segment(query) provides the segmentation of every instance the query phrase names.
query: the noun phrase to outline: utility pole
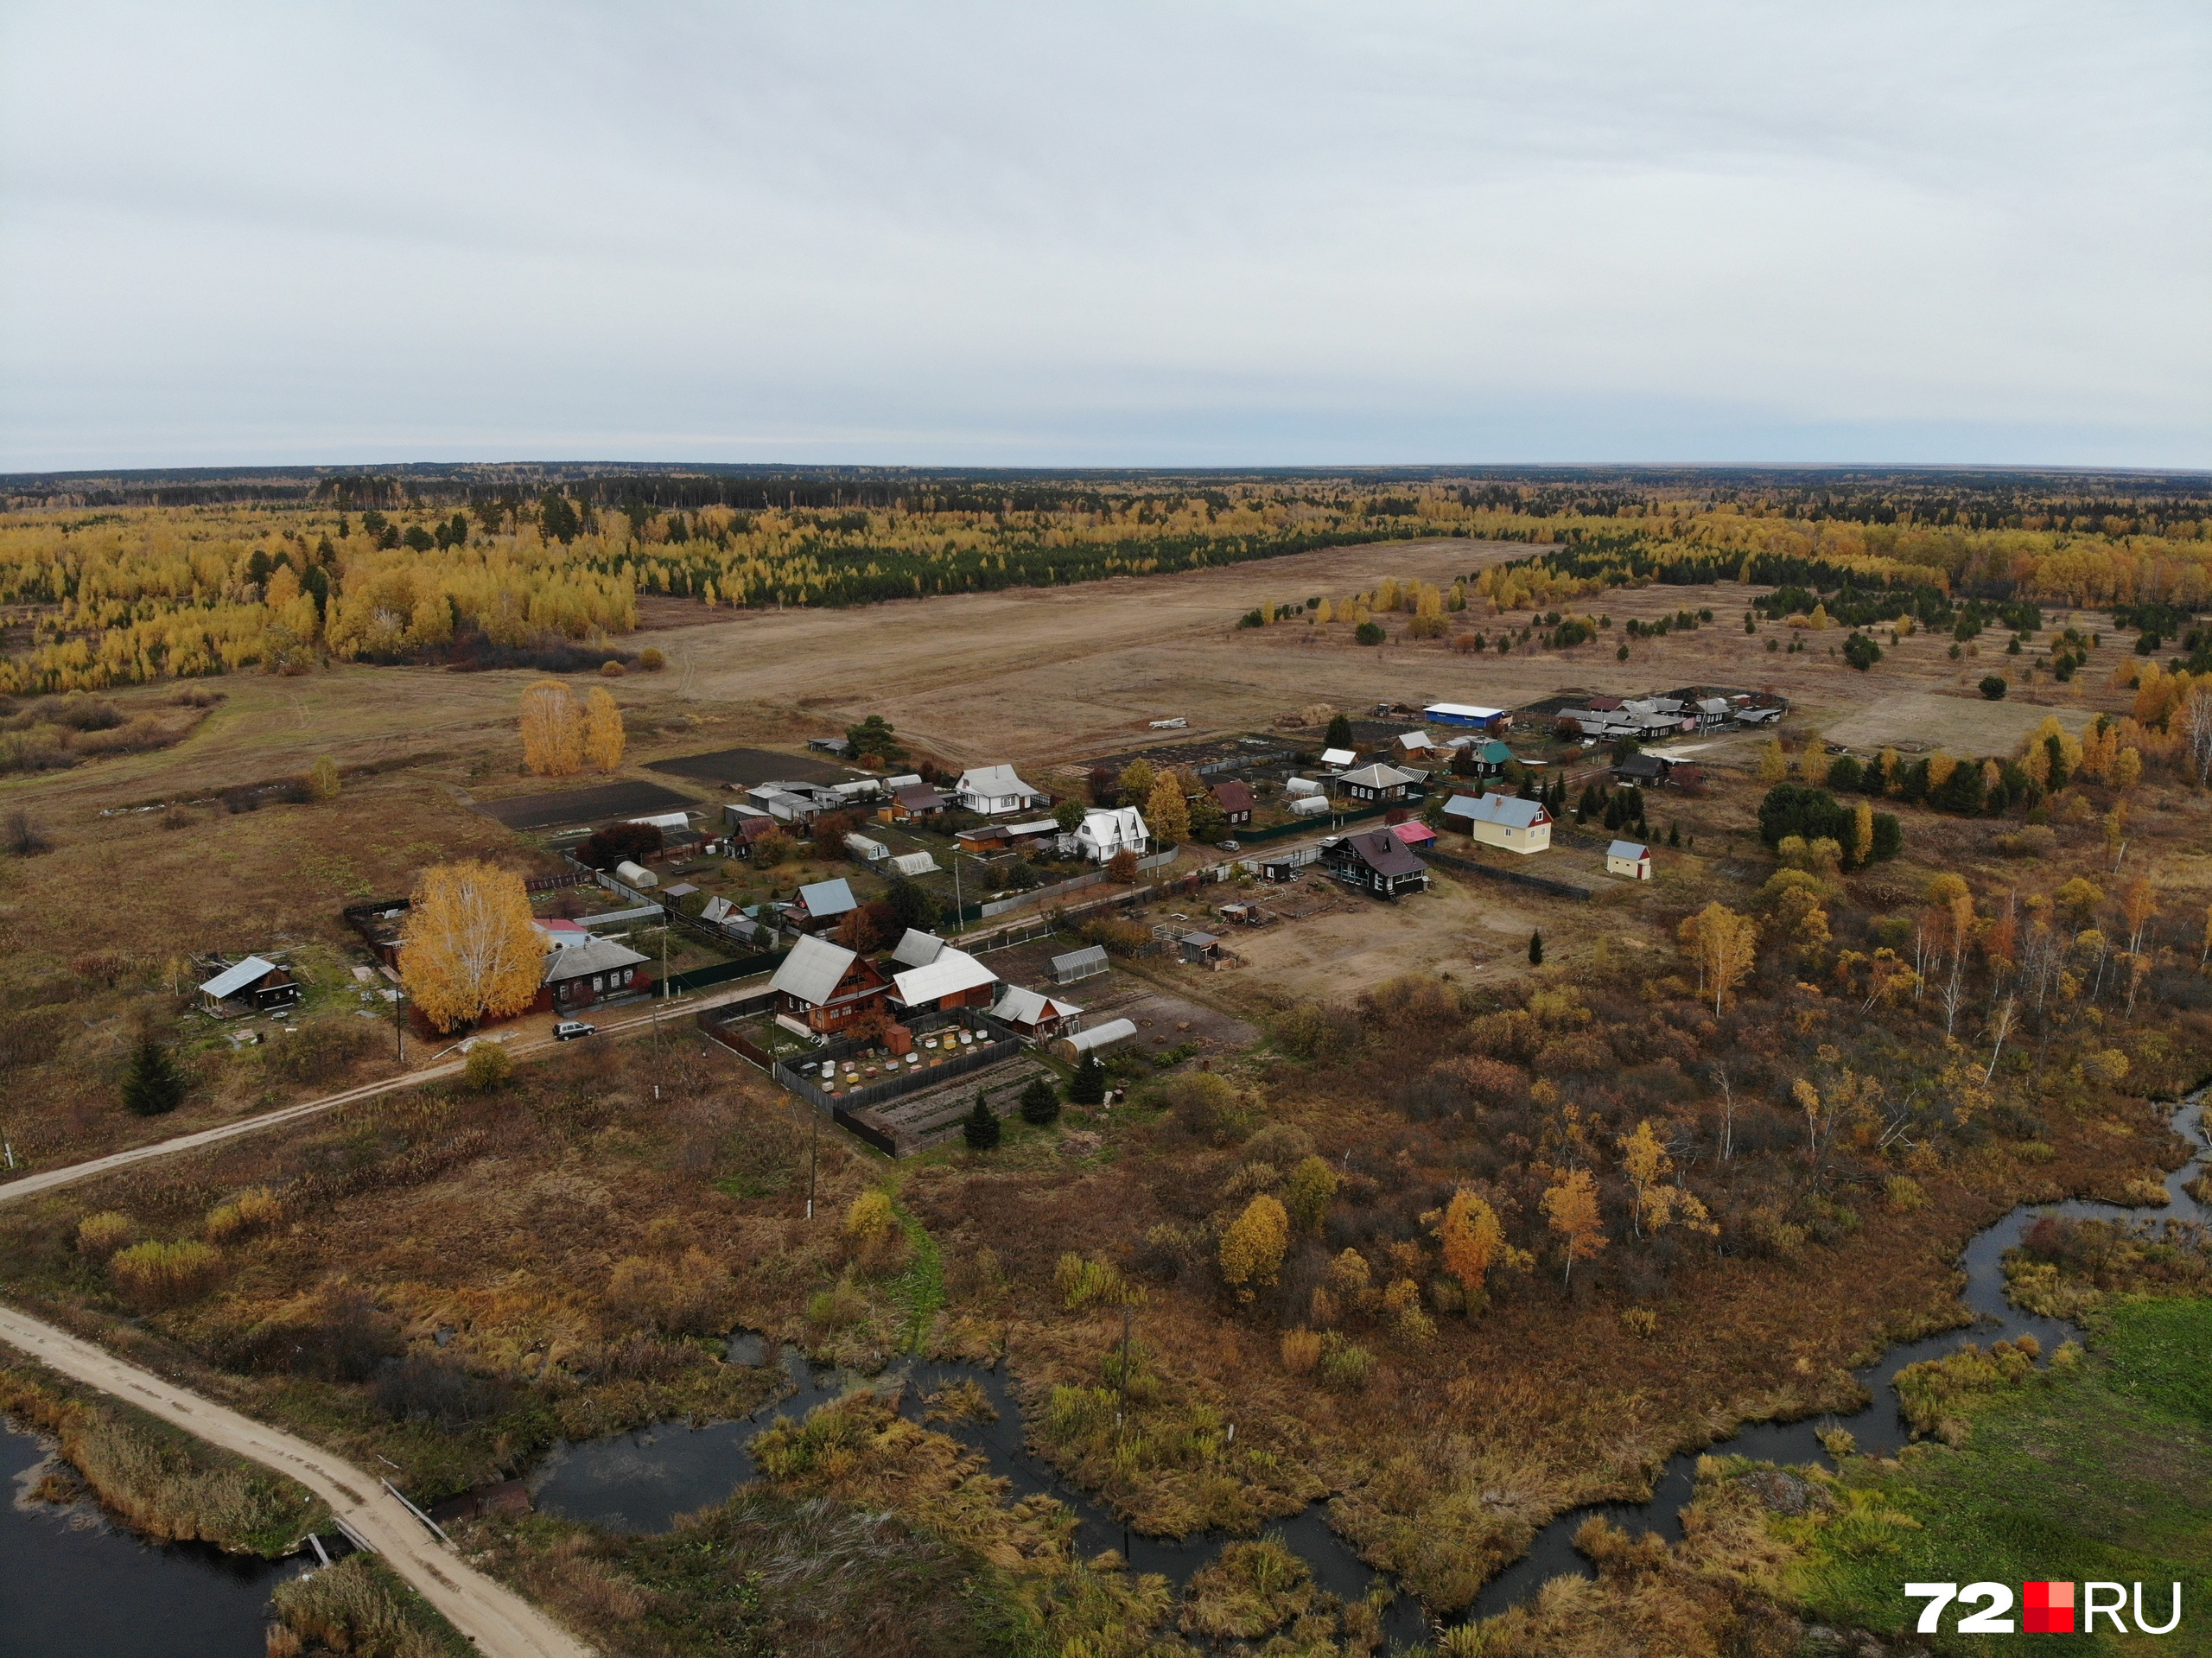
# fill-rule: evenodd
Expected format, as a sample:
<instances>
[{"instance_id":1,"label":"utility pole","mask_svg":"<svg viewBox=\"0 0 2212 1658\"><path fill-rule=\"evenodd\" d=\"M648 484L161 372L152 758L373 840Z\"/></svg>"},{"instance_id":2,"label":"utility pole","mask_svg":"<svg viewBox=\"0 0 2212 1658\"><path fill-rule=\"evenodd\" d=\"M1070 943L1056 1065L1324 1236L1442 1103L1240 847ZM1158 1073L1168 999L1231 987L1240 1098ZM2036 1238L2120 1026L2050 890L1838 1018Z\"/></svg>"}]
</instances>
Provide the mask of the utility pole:
<instances>
[{"instance_id":1,"label":"utility pole","mask_svg":"<svg viewBox=\"0 0 2212 1658\"><path fill-rule=\"evenodd\" d=\"M810 1139L809 1182L806 1208L806 1217L810 1223L815 1214L816 1188L818 1157L820 1111L809 1104L808 1108L810 1121Z\"/></svg>"},{"instance_id":2,"label":"utility pole","mask_svg":"<svg viewBox=\"0 0 2212 1658\"><path fill-rule=\"evenodd\" d=\"M960 877L958 844L956 837L951 854L951 859L956 886L956 916L955 932L957 937L964 931L964 903L961 896L962 891Z\"/></svg>"},{"instance_id":3,"label":"utility pole","mask_svg":"<svg viewBox=\"0 0 2212 1658\"><path fill-rule=\"evenodd\" d=\"M395 989L385 993L391 997L394 1015L396 1050L396 1061L403 1069L405 1065L404 1040L404 994L403 990Z\"/></svg>"}]
</instances>

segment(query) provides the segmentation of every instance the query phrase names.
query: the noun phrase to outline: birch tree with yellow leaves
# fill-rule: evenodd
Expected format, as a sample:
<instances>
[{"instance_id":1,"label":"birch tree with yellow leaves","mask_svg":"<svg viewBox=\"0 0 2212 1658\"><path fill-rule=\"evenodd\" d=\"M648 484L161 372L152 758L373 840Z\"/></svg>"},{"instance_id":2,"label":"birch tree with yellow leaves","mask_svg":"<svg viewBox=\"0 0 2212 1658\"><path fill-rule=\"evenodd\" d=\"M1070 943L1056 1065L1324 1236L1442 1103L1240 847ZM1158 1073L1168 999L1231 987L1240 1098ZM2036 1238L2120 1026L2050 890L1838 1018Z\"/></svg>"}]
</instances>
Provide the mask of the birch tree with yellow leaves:
<instances>
[{"instance_id":1,"label":"birch tree with yellow leaves","mask_svg":"<svg viewBox=\"0 0 2212 1658\"><path fill-rule=\"evenodd\" d=\"M621 713L611 694L602 687L594 686L588 696L581 745L582 758L601 772L612 772L620 765L626 750L626 737Z\"/></svg>"},{"instance_id":2,"label":"birch tree with yellow leaves","mask_svg":"<svg viewBox=\"0 0 2212 1658\"><path fill-rule=\"evenodd\" d=\"M1563 1282L1571 1286L1572 1267L1578 1261L1595 1258L1610 1242L1603 1229L1594 1178L1587 1169L1560 1170L1541 1200L1550 1226L1563 1239L1566 1260Z\"/></svg>"},{"instance_id":3,"label":"birch tree with yellow leaves","mask_svg":"<svg viewBox=\"0 0 2212 1658\"><path fill-rule=\"evenodd\" d=\"M520 731L525 767L540 776L560 777L572 775L582 768L585 749L584 721L566 683L548 678L530 685L523 694Z\"/></svg>"},{"instance_id":4,"label":"birch tree with yellow leaves","mask_svg":"<svg viewBox=\"0 0 2212 1658\"><path fill-rule=\"evenodd\" d=\"M1712 994L1716 1015L1725 1011L1733 991L1749 974L1756 961L1759 931L1757 921L1732 911L1716 900L1681 924L1677 937L1686 951L1698 965L1700 994Z\"/></svg>"},{"instance_id":5,"label":"birch tree with yellow leaves","mask_svg":"<svg viewBox=\"0 0 2212 1658\"><path fill-rule=\"evenodd\" d=\"M404 924L398 951L402 984L426 1020L439 1031L521 1013L535 1000L542 978L545 945L533 927L528 894L519 876L482 861L435 867L425 873Z\"/></svg>"}]
</instances>

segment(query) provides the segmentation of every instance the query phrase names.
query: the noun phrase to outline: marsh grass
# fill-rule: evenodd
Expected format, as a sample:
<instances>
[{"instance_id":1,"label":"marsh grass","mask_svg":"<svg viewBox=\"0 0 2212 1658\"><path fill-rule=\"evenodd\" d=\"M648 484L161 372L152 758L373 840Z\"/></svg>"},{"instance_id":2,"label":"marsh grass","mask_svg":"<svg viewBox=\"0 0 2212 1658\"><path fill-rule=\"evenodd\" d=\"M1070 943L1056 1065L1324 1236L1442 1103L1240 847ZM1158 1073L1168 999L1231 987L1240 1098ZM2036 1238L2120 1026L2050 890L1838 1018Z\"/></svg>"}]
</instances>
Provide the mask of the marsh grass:
<instances>
[{"instance_id":1,"label":"marsh grass","mask_svg":"<svg viewBox=\"0 0 2212 1658\"><path fill-rule=\"evenodd\" d=\"M267 1658L296 1658L304 1652L326 1650L358 1658L466 1658L476 1649L429 1604L372 1556L356 1553L332 1566L281 1585L271 1597L282 1623L270 1631Z\"/></svg>"}]
</instances>

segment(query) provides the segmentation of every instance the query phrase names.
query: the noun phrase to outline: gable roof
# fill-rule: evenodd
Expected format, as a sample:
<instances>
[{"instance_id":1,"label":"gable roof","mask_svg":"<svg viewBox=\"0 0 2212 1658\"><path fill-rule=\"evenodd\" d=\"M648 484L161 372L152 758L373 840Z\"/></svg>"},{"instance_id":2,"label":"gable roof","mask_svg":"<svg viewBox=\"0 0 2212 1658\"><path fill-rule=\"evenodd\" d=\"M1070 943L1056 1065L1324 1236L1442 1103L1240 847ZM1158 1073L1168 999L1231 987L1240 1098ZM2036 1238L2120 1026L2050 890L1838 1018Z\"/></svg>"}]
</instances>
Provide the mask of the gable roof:
<instances>
[{"instance_id":1,"label":"gable roof","mask_svg":"<svg viewBox=\"0 0 2212 1658\"><path fill-rule=\"evenodd\" d=\"M1329 748L1324 750L1321 755L1321 763L1326 765L1343 766L1351 765L1357 759L1356 751L1344 748Z\"/></svg>"},{"instance_id":2,"label":"gable roof","mask_svg":"<svg viewBox=\"0 0 2212 1658\"><path fill-rule=\"evenodd\" d=\"M1616 839L1610 843L1607 853L1608 859L1619 859L1634 861L1648 859L1649 855L1649 848L1644 845Z\"/></svg>"},{"instance_id":3,"label":"gable roof","mask_svg":"<svg viewBox=\"0 0 2212 1658\"><path fill-rule=\"evenodd\" d=\"M1108 967L1108 954L1103 945L1094 944L1052 957L1052 966L1055 974L1071 972L1093 967L1103 969Z\"/></svg>"},{"instance_id":4,"label":"gable roof","mask_svg":"<svg viewBox=\"0 0 2212 1658\"><path fill-rule=\"evenodd\" d=\"M893 797L899 805L913 811L932 811L942 810L944 804L944 797L925 783L899 788L893 791Z\"/></svg>"},{"instance_id":5,"label":"gable roof","mask_svg":"<svg viewBox=\"0 0 2212 1658\"><path fill-rule=\"evenodd\" d=\"M946 941L938 936L917 929L907 928L893 952L891 959L903 968L924 967L931 962L947 947Z\"/></svg>"},{"instance_id":6,"label":"gable roof","mask_svg":"<svg viewBox=\"0 0 2212 1658\"><path fill-rule=\"evenodd\" d=\"M948 944L930 963L893 975L898 1000L910 1007L997 981L998 975L976 958Z\"/></svg>"},{"instance_id":7,"label":"gable roof","mask_svg":"<svg viewBox=\"0 0 2212 1658\"><path fill-rule=\"evenodd\" d=\"M1495 740L1489 740L1481 744L1475 753L1478 759L1485 763L1502 765L1518 758L1513 751L1504 744Z\"/></svg>"},{"instance_id":8,"label":"gable roof","mask_svg":"<svg viewBox=\"0 0 2212 1658\"><path fill-rule=\"evenodd\" d=\"M1446 816L1465 819L1471 823L1490 823L1510 828L1527 829L1550 819L1548 812L1540 803L1503 794L1489 794L1478 797L1461 795L1446 804Z\"/></svg>"},{"instance_id":9,"label":"gable roof","mask_svg":"<svg viewBox=\"0 0 2212 1658\"><path fill-rule=\"evenodd\" d=\"M1391 826L1389 831L1410 846L1425 845L1436 840L1435 832L1426 824L1416 820Z\"/></svg>"},{"instance_id":10,"label":"gable roof","mask_svg":"<svg viewBox=\"0 0 2212 1658\"><path fill-rule=\"evenodd\" d=\"M1427 750L1432 748L1434 745L1428 733L1422 729L1402 734L1396 740L1397 746L1406 750Z\"/></svg>"},{"instance_id":11,"label":"gable roof","mask_svg":"<svg viewBox=\"0 0 2212 1658\"><path fill-rule=\"evenodd\" d=\"M988 797L1019 795L1036 796L1041 793L1019 778L1011 764L968 768L963 772L956 785L958 791Z\"/></svg>"},{"instance_id":12,"label":"gable roof","mask_svg":"<svg viewBox=\"0 0 2212 1658\"><path fill-rule=\"evenodd\" d=\"M1383 788L1408 785L1419 780L1417 775L1377 762L1354 772L1344 773L1341 780L1349 785Z\"/></svg>"},{"instance_id":13,"label":"gable roof","mask_svg":"<svg viewBox=\"0 0 2212 1658\"><path fill-rule=\"evenodd\" d=\"M1440 702L1429 705L1422 709L1424 715L1439 719L1452 718L1485 721L1495 720L1506 711L1500 708L1451 702Z\"/></svg>"},{"instance_id":14,"label":"gable roof","mask_svg":"<svg viewBox=\"0 0 2212 1658\"><path fill-rule=\"evenodd\" d=\"M1242 781L1229 780L1213 784L1211 792L1217 803L1224 812L1251 811L1254 808L1254 797L1249 786Z\"/></svg>"},{"instance_id":15,"label":"gable roof","mask_svg":"<svg viewBox=\"0 0 2212 1658\"><path fill-rule=\"evenodd\" d=\"M1025 988L1007 984L995 1004L990 1009L991 1016L1012 1023L1034 1025L1049 1019L1065 1018L1082 1013L1082 1008Z\"/></svg>"},{"instance_id":16,"label":"gable roof","mask_svg":"<svg viewBox=\"0 0 2212 1658\"><path fill-rule=\"evenodd\" d=\"M819 1006L832 999L837 987L857 958L855 952L816 937L807 936L801 938L778 969L771 982L772 990L785 993L802 1001Z\"/></svg>"},{"instance_id":17,"label":"gable roof","mask_svg":"<svg viewBox=\"0 0 2212 1658\"><path fill-rule=\"evenodd\" d=\"M257 956L251 956L198 987L201 993L216 1000L227 999L277 969L276 965Z\"/></svg>"},{"instance_id":18,"label":"gable roof","mask_svg":"<svg viewBox=\"0 0 2212 1658\"><path fill-rule=\"evenodd\" d=\"M1395 877L1424 873L1426 867L1401 838L1387 829L1363 832L1345 837L1345 845L1374 871L1386 877Z\"/></svg>"},{"instance_id":19,"label":"gable roof","mask_svg":"<svg viewBox=\"0 0 2212 1658\"><path fill-rule=\"evenodd\" d=\"M811 918L821 919L847 913L859 906L846 879L838 879L802 886L798 895Z\"/></svg>"},{"instance_id":20,"label":"gable roof","mask_svg":"<svg viewBox=\"0 0 2212 1658\"><path fill-rule=\"evenodd\" d=\"M1655 778L1665 776L1669 764L1660 757L1644 753L1633 754L1617 763L1613 768L1617 774Z\"/></svg>"}]
</instances>

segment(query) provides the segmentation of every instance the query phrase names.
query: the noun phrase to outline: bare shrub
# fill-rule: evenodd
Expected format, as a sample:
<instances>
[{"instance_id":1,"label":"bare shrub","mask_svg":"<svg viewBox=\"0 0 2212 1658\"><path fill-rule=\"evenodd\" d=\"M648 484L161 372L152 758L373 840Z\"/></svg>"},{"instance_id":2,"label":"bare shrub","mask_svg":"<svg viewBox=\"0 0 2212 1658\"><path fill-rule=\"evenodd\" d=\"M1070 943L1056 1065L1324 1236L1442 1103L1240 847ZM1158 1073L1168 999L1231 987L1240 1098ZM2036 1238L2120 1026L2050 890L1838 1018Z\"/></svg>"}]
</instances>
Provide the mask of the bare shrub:
<instances>
[{"instance_id":1,"label":"bare shrub","mask_svg":"<svg viewBox=\"0 0 2212 1658\"><path fill-rule=\"evenodd\" d=\"M17 808L10 811L0 822L0 851L16 857L34 856L51 849L52 842L43 828L24 809Z\"/></svg>"},{"instance_id":2,"label":"bare shrub","mask_svg":"<svg viewBox=\"0 0 2212 1658\"><path fill-rule=\"evenodd\" d=\"M493 1381L473 1375L457 1363L439 1356L418 1353L385 1363L370 1381L370 1399L376 1408L394 1420L431 1424L451 1430L498 1415L506 1404L506 1388Z\"/></svg>"}]
</instances>

